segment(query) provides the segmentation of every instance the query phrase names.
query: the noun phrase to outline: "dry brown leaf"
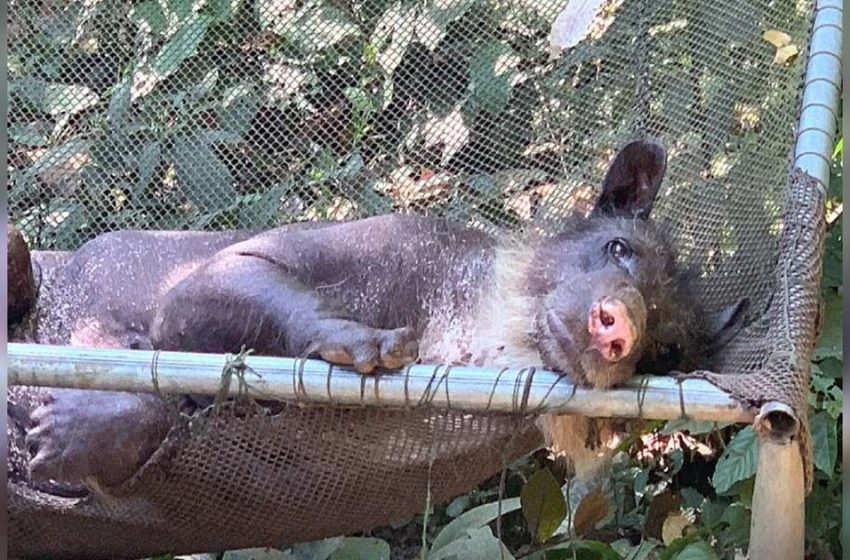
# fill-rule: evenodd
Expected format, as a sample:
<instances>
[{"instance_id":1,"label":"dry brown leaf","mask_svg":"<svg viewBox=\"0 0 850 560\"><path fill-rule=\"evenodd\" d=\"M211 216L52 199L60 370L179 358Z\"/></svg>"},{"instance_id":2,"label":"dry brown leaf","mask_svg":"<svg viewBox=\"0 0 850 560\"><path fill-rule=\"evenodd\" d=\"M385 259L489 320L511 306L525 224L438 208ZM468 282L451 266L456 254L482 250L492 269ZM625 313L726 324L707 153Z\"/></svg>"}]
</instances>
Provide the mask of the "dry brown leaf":
<instances>
[{"instance_id":1,"label":"dry brown leaf","mask_svg":"<svg viewBox=\"0 0 850 560\"><path fill-rule=\"evenodd\" d=\"M607 500L601 488L597 487L583 498L576 510L573 523L574 525L575 534L580 537L584 537L594 530L596 525L608 515L609 505Z\"/></svg>"},{"instance_id":2,"label":"dry brown leaf","mask_svg":"<svg viewBox=\"0 0 850 560\"><path fill-rule=\"evenodd\" d=\"M778 49L774 58L774 62L781 65L788 64L794 61L799 53L798 47L794 45L788 45Z\"/></svg>"},{"instance_id":3,"label":"dry brown leaf","mask_svg":"<svg viewBox=\"0 0 850 560\"><path fill-rule=\"evenodd\" d=\"M670 516L665 519L662 529L662 539L665 545L668 546L676 539L682 537L685 530L690 524L690 521L684 516L680 514L676 514Z\"/></svg>"},{"instance_id":4,"label":"dry brown leaf","mask_svg":"<svg viewBox=\"0 0 850 560\"><path fill-rule=\"evenodd\" d=\"M762 38L766 41L770 43L778 49L785 46L790 44L792 38L787 34L778 30L768 30L763 33Z\"/></svg>"}]
</instances>

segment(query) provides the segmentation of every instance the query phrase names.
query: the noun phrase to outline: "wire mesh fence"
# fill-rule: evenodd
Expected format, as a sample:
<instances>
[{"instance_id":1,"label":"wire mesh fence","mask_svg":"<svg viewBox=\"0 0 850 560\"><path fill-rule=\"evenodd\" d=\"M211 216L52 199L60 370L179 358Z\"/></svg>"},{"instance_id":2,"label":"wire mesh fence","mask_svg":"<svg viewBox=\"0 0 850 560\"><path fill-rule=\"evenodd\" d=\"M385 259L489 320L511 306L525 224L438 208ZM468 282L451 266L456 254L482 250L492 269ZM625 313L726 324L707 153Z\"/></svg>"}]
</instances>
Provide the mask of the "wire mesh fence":
<instances>
[{"instance_id":1,"label":"wire mesh fence","mask_svg":"<svg viewBox=\"0 0 850 560\"><path fill-rule=\"evenodd\" d=\"M531 228L554 233L567 214L588 210L613 151L635 135L656 135L669 150L668 173L653 214L671 227L682 259L699 268L708 308L750 297L756 321L727 353L724 369L735 373L760 372L779 351L805 349L812 336L804 327L787 336L788 308L798 320L816 303L807 290L793 302L780 300L778 259L804 253L809 259L790 268L794 289L812 284L821 234L808 224L820 208L816 190L796 200L788 184L799 91L813 6L806 0L584 0L9 0L9 206L12 219L34 248L70 250L104 231L119 229L261 229L301 220L343 220L396 211L451 217L482 229ZM115 554L249 545L259 540L318 538L388 521L421 508L426 480L438 498L450 496L497 471L506 454L520 456L538 443L521 420L473 415L293 407L279 418L213 419L176 430L150 467L124 489L129 497L119 505L88 502L59 508L21 485L9 514L17 518L13 542L49 551L88 550L106 533L115 538ZM792 363L786 377L770 377L769 387L793 402L806 373ZM418 449L436 441L448 444L431 466ZM192 488L202 508L179 495L182 487ZM395 499L385 488L410 489L410 496ZM324 473L322 488L304 464ZM364 445L381 461L363 456ZM155 515L138 504L155 504Z\"/></svg>"},{"instance_id":2,"label":"wire mesh fence","mask_svg":"<svg viewBox=\"0 0 850 560\"><path fill-rule=\"evenodd\" d=\"M786 180L800 65L812 9L808 2L589 1L568 3L554 0L319 1L273 0L16 0L9 3L10 213L35 247L71 249L100 232L122 228L167 229L257 229L305 219L347 219L392 211L415 211L448 216L487 228L535 224L547 232L594 194L609 157L625 139L643 132L659 136L670 149L670 173L658 213L672 222L686 259L702 263L709 276L736 279L709 283L709 299L719 304L741 285L767 294L765 280L775 261L782 189Z\"/></svg>"}]
</instances>

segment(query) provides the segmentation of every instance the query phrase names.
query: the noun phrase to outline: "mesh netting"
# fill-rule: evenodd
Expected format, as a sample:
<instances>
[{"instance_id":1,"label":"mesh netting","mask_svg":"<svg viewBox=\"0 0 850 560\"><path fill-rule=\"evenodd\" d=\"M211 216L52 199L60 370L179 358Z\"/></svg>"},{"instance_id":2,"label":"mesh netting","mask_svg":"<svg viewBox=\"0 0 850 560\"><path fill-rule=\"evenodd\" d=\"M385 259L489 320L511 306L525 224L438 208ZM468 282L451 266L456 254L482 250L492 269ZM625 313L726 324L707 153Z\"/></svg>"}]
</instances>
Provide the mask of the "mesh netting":
<instances>
[{"instance_id":1,"label":"mesh netting","mask_svg":"<svg viewBox=\"0 0 850 560\"><path fill-rule=\"evenodd\" d=\"M299 1L295 0L12 0L9 9L9 203L11 216L34 249L71 250L103 231L118 229L259 229L305 219L345 220L398 210L448 216L488 230L534 227L551 233L571 211L588 208L614 150L637 134L655 134L669 149L669 168L654 215L671 224L684 261L699 265L709 308L750 297L755 322L727 354L714 381L750 403L776 398L805 414L800 404L808 373L822 239L821 196L806 178L788 174L804 55L789 57L761 37L765 30L781 31L805 54L813 7L806 1L600 1L583 3L599 10L586 30L574 16L557 33L569 48L554 54L549 32L567 3L563 0ZM14 480L10 483L10 553L120 557L300 541L366 528L422 511L429 474L435 501L463 492L540 443L528 420L491 415L292 406L274 418L228 413L179 425L147 467L111 501L50 497Z\"/></svg>"}]
</instances>

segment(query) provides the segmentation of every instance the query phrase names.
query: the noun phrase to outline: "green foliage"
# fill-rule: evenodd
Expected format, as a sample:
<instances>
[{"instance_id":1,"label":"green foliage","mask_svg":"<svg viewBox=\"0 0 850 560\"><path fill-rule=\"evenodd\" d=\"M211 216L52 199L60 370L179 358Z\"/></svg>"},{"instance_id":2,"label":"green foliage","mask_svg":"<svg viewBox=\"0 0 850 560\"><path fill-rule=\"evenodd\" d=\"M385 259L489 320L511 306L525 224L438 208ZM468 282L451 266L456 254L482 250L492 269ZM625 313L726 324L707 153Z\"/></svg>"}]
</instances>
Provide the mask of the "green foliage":
<instances>
[{"instance_id":1,"label":"green foliage","mask_svg":"<svg viewBox=\"0 0 850 560\"><path fill-rule=\"evenodd\" d=\"M528 185L598 174L599 159L634 127L635 93L624 74L601 64L611 45L631 44L637 18L645 18L657 39L645 62L655 98L642 109L672 144L685 146L683 157L694 162L686 147L701 137L712 156L727 153L746 137L733 120L734 102L748 103L762 95L764 111L785 107L797 90L778 87L786 73L766 59L728 67L723 56L707 57L723 68L706 68L706 79L698 79L699 29L724 30L725 22L696 10L685 29L670 23L683 10L675 3L623 4L600 41L588 39L550 61L544 32L564 7L556 1L453 0L350 2L271 0L145 0L134 2L60 0L48 14L31 0L22 0L11 13L9 130L11 139L10 213L33 243L41 248L70 249L103 230L123 228L179 229L260 228L316 217L336 219L411 208L482 224L515 226L527 218L510 199ZM759 30L738 24L719 51L758 37ZM735 99L716 95L742 83L762 84ZM521 169L543 176L520 183L505 179ZM429 177L443 169L448 177L436 187L419 176ZM740 167L754 163L734 160L728 179L734 185ZM691 131L693 122L712 122L717 130ZM416 196L409 199L399 193L412 186ZM613 64L631 68L633 60L615 60Z\"/></svg>"},{"instance_id":2,"label":"green foliage","mask_svg":"<svg viewBox=\"0 0 850 560\"><path fill-rule=\"evenodd\" d=\"M747 426L737 433L725 450L717 464L712 483L716 491L721 494L727 493L735 484L751 477L755 474L758 456L757 434L752 426Z\"/></svg>"},{"instance_id":3,"label":"green foliage","mask_svg":"<svg viewBox=\"0 0 850 560\"><path fill-rule=\"evenodd\" d=\"M521 494L521 505L529 530L537 542L545 542L554 534L567 514L567 505L556 479L548 469L541 469L534 473L523 487Z\"/></svg>"}]
</instances>

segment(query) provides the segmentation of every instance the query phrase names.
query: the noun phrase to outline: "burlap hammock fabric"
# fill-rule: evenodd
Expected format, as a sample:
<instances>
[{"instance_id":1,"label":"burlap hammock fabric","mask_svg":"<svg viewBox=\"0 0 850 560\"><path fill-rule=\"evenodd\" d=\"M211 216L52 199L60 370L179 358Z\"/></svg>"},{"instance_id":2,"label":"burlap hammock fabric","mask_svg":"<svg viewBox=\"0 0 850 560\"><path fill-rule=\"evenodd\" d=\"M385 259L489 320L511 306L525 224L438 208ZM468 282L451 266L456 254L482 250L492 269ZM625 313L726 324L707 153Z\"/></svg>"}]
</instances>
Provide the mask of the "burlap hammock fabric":
<instances>
[{"instance_id":1,"label":"burlap hammock fabric","mask_svg":"<svg viewBox=\"0 0 850 560\"><path fill-rule=\"evenodd\" d=\"M726 351L717 372L697 372L749 405L775 400L790 405L804 422L801 438L809 484L812 470L804 401L815 334L824 229L823 196L815 182L789 165L813 5L798 1L604 2L586 33L565 42L560 56L550 58L548 36L559 15L567 2L525 0L511 3L465 0L430 3L293 3L281 1L183 3L69 2L66 10L40 10L37 1L10 4L10 214L35 249L70 250L101 231L119 228L261 228L296 220L353 218L395 210L447 215L487 229L530 226L556 232L560 220L593 196L612 150L637 133L658 136L670 151L669 170L655 216L672 227L684 261L700 266L708 305L715 308L746 296L752 300L752 324ZM163 445L137 475L108 498L59 496L31 487L25 476L26 451L19 433L9 431L9 553L11 557L120 558L293 543L385 525L424 510L430 481L433 504L463 493L542 443L531 418L456 410L345 408L288 403L281 414L268 416L242 405L176 423ZM50 283L63 257L45 253L38 321L30 334L35 342L68 344L59 288ZM764 31L782 32L780 43L797 47L797 58L763 38Z\"/></svg>"}]
</instances>

